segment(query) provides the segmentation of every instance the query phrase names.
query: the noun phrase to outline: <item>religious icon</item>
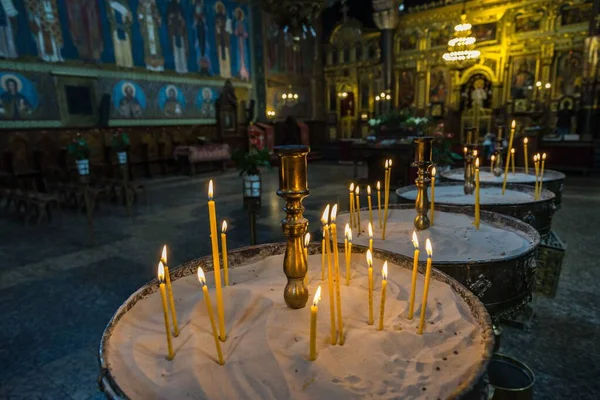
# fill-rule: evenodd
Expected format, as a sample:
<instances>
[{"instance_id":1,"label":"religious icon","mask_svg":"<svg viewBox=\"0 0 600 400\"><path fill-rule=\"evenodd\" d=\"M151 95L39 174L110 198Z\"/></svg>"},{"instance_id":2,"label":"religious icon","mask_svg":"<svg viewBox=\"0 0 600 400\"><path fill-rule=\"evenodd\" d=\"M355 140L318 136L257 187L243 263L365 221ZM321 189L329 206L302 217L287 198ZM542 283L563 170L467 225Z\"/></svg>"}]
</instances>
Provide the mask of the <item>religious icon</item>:
<instances>
[{"instance_id":1,"label":"religious icon","mask_svg":"<svg viewBox=\"0 0 600 400\"><path fill-rule=\"evenodd\" d=\"M213 93L213 91L207 87L200 90L198 94L196 103L200 110L200 118L207 119L212 119L216 118L216 111Z\"/></svg>"},{"instance_id":2,"label":"religious icon","mask_svg":"<svg viewBox=\"0 0 600 400\"><path fill-rule=\"evenodd\" d=\"M565 5L560 9L560 16L561 26L576 24L586 22L584 23L589 23L589 17L587 17L585 11L584 13L583 7L588 8L584 5L575 6Z\"/></svg>"},{"instance_id":3,"label":"religious icon","mask_svg":"<svg viewBox=\"0 0 600 400\"><path fill-rule=\"evenodd\" d=\"M18 15L18 11L15 7L12 0L0 0L0 58L15 58L18 56L14 39L14 25L16 29L16 19Z\"/></svg>"},{"instance_id":4,"label":"religious icon","mask_svg":"<svg viewBox=\"0 0 600 400\"><path fill-rule=\"evenodd\" d=\"M185 105L185 98L182 93L180 89L173 85L167 85L160 90L158 98L159 106L166 116L173 117L180 117L183 113Z\"/></svg>"},{"instance_id":5,"label":"religious icon","mask_svg":"<svg viewBox=\"0 0 600 400\"><path fill-rule=\"evenodd\" d=\"M175 66L175 70L179 73L188 73L187 60L187 30L183 7L180 0L170 0L167 7L168 32L170 41L173 48Z\"/></svg>"},{"instance_id":6,"label":"religious icon","mask_svg":"<svg viewBox=\"0 0 600 400\"><path fill-rule=\"evenodd\" d=\"M416 50L417 48L417 36L414 32L411 31L409 32L406 31L399 35L398 42L400 50Z\"/></svg>"},{"instance_id":7,"label":"religious icon","mask_svg":"<svg viewBox=\"0 0 600 400\"><path fill-rule=\"evenodd\" d=\"M478 44L485 41L495 40L496 38L497 26L495 21L491 23L479 24L472 26L472 34L476 39Z\"/></svg>"},{"instance_id":8,"label":"religious icon","mask_svg":"<svg viewBox=\"0 0 600 400\"><path fill-rule=\"evenodd\" d=\"M524 58L516 59L513 64L513 69L511 87L511 95L513 99L528 99L533 92L535 67L536 63L535 57L528 57Z\"/></svg>"},{"instance_id":9,"label":"religious icon","mask_svg":"<svg viewBox=\"0 0 600 400\"><path fill-rule=\"evenodd\" d=\"M492 93L490 80L484 74L473 74L465 84L461 86L461 100L460 109L462 110L479 106L481 108L491 108L491 101Z\"/></svg>"},{"instance_id":10,"label":"religious icon","mask_svg":"<svg viewBox=\"0 0 600 400\"><path fill-rule=\"evenodd\" d=\"M208 53L207 30L207 22L205 10L204 0L196 0L194 7L194 22L195 46L199 71L201 75L210 75L210 58Z\"/></svg>"},{"instance_id":11,"label":"religious icon","mask_svg":"<svg viewBox=\"0 0 600 400\"><path fill-rule=\"evenodd\" d=\"M129 118L135 118L140 117L146 106L146 98L142 89L136 84L130 81L120 81L114 86L113 93L113 100L115 108L121 116Z\"/></svg>"},{"instance_id":12,"label":"religious icon","mask_svg":"<svg viewBox=\"0 0 600 400\"><path fill-rule=\"evenodd\" d=\"M131 36L132 14L126 0L107 0L108 12L108 17L111 27L114 50L115 62L118 66L130 68L133 66L133 62L131 42Z\"/></svg>"},{"instance_id":13,"label":"religious icon","mask_svg":"<svg viewBox=\"0 0 600 400\"><path fill-rule=\"evenodd\" d=\"M479 79L474 82L473 89L471 93L472 107L478 107L483 108L485 100L487 100L487 93L485 89L485 82L483 79Z\"/></svg>"},{"instance_id":14,"label":"religious icon","mask_svg":"<svg viewBox=\"0 0 600 400\"><path fill-rule=\"evenodd\" d=\"M215 18L215 36L219 66L220 76L226 78L231 78L231 47L230 38L232 31L232 22L230 18L228 18L226 9L224 3L221 1L216 1L214 8L216 13Z\"/></svg>"},{"instance_id":15,"label":"religious icon","mask_svg":"<svg viewBox=\"0 0 600 400\"><path fill-rule=\"evenodd\" d=\"M72 0L65 3L69 24L69 30L72 40L76 47L80 58L87 61L99 61L103 48L103 41L98 4L96 1L82 0Z\"/></svg>"},{"instance_id":16,"label":"religious icon","mask_svg":"<svg viewBox=\"0 0 600 400\"><path fill-rule=\"evenodd\" d=\"M16 120L25 118L33 113L37 106L38 102L37 93L32 83L20 74L8 72L0 72L0 117L4 119Z\"/></svg>"},{"instance_id":17,"label":"religious icon","mask_svg":"<svg viewBox=\"0 0 600 400\"><path fill-rule=\"evenodd\" d=\"M415 70L404 70L400 72L399 89L399 94L398 92L399 100L399 108L411 107L414 103L415 95Z\"/></svg>"},{"instance_id":18,"label":"religious icon","mask_svg":"<svg viewBox=\"0 0 600 400\"><path fill-rule=\"evenodd\" d=\"M152 71L164 71L164 59L162 56L162 50L160 42L160 28L162 23L162 19L155 0L140 0L138 7L138 18L140 25L140 30L144 40L144 49L146 68Z\"/></svg>"},{"instance_id":19,"label":"religious icon","mask_svg":"<svg viewBox=\"0 0 600 400\"><path fill-rule=\"evenodd\" d=\"M582 86L582 70L583 62L581 53L569 51L568 53L559 58L557 68L557 74L555 87L557 97L568 96L578 96L581 94Z\"/></svg>"},{"instance_id":20,"label":"religious icon","mask_svg":"<svg viewBox=\"0 0 600 400\"><path fill-rule=\"evenodd\" d=\"M30 30L36 43L39 58L48 62L60 62L64 61L61 52L63 44L63 39L56 0L25 0L26 10L27 8Z\"/></svg>"},{"instance_id":21,"label":"religious icon","mask_svg":"<svg viewBox=\"0 0 600 400\"><path fill-rule=\"evenodd\" d=\"M541 26L541 22L544 15L543 11L540 11L533 14L521 15L517 15L515 19L515 33L521 33L535 31L540 30Z\"/></svg>"},{"instance_id":22,"label":"religious icon","mask_svg":"<svg viewBox=\"0 0 600 400\"><path fill-rule=\"evenodd\" d=\"M249 80L249 72L246 65L247 64L246 55L246 41L248 37L248 33L245 26L244 19L245 15L243 9L239 7L235 9L234 14L236 22L235 23L235 35L238 39L238 53L239 75L240 79L245 80Z\"/></svg>"},{"instance_id":23,"label":"religious icon","mask_svg":"<svg viewBox=\"0 0 600 400\"><path fill-rule=\"evenodd\" d=\"M431 70L430 81L430 102L445 102L448 92L448 82L447 71L442 67L436 67Z\"/></svg>"}]
</instances>

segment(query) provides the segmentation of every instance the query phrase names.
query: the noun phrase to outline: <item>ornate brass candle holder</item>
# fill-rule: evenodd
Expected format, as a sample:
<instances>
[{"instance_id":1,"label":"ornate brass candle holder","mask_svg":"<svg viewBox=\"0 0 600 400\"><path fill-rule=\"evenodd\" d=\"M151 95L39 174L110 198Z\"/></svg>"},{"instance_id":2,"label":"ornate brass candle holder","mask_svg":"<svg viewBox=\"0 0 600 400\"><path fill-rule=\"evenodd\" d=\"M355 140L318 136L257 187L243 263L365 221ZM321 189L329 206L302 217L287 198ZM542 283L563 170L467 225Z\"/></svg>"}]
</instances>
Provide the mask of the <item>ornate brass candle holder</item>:
<instances>
[{"instance_id":1,"label":"ornate brass candle holder","mask_svg":"<svg viewBox=\"0 0 600 400\"><path fill-rule=\"evenodd\" d=\"M475 185L474 184L474 158L473 152L476 146L472 144L465 144L465 148L467 148L467 151L465 155L464 166L464 194L473 194Z\"/></svg>"},{"instance_id":2,"label":"ornate brass candle holder","mask_svg":"<svg viewBox=\"0 0 600 400\"><path fill-rule=\"evenodd\" d=\"M416 147L415 152L415 160L412 164L418 168L417 177L415 183L417 187L417 194L415 202L415 207L417 214L414 220L414 225L417 230L422 230L427 229L430 225L430 221L427 214L429 207L427 188L429 181L429 170L432 163L432 147L433 137L420 137L415 140Z\"/></svg>"},{"instance_id":3,"label":"ornate brass candle holder","mask_svg":"<svg viewBox=\"0 0 600 400\"><path fill-rule=\"evenodd\" d=\"M494 152L495 158L495 163L494 167L492 171L495 177L500 177L503 173L503 149L504 127L499 125L498 130L498 134L496 139L495 154Z\"/></svg>"},{"instance_id":4,"label":"ornate brass candle holder","mask_svg":"<svg viewBox=\"0 0 600 400\"><path fill-rule=\"evenodd\" d=\"M307 259L304 252L303 238L309 222L303 216L304 208L302 204L303 199L310 194L307 182L307 155L310 150L308 146L296 145L275 147L275 152L279 158L279 185L278 196L284 198L286 202L284 209L286 216L282 221L282 230L287 239L287 245L284 257L283 269L288 281L284 290L284 298L287 306L293 309L304 308L308 300L308 291L304 284L304 278L307 272Z\"/></svg>"}]
</instances>

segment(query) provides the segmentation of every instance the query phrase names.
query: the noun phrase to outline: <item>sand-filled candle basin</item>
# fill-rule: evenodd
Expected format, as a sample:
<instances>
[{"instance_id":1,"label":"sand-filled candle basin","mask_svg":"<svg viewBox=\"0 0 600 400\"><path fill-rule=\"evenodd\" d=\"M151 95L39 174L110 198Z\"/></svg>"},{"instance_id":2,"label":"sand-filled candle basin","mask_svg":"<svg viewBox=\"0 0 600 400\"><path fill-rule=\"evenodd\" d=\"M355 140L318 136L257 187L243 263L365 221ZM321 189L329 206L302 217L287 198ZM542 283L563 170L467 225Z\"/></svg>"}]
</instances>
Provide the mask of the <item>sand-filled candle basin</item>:
<instances>
[{"instance_id":1,"label":"sand-filled candle basin","mask_svg":"<svg viewBox=\"0 0 600 400\"><path fill-rule=\"evenodd\" d=\"M550 233L551 229L552 218L556 210L556 206L554 202L555 197L554 193L546 189L542 189L540 199L535 200L533 186L509 184L503 196L501 186L493 184L481 184L480 194L481 198L480 205L482 210L495 212L514 217L523 221L534 227L543 238ZM435 184L435 204L464 207L468 210L473 208L475 198L474 194L464 195L464 184L459 182L443 182ZM395 190L400 203L409 203L414 204L417 192L416 186L412 185ZM429 188L428 193L432 193Z\"/></svg>"},{"instance_id":2,"label":"sand-filled candle basin","mask_svg":"<svg viewBox=\"0 0 600 400\"><path fill-rule=\"evenodd\" d=\"M433 266L457 280L479 297L495 320L519 309L530 301L534 282L536 265L536 250L540 242L540 235L533 227L513 217L486 211L481 211L481 226L478 232L473 225L473 210L450 206L440 206L436 208L434 227L418 232L421 250L420 265L424 269L426 258L424 248L426 238L430 238L433 244ZM412 233L414 229L413 220L415 215L414 204L390 204L385 240L381 240L381 230L378 226L377 213L374 211L374 248L408 257L413 257ZM361 236L353 230L353 242L355 246L368 246L368 236L367 231L369 219L368 210L363 208L361 212ZM349 221L349 213L343 212L338 215L338 226L343 226ZM340 234L339 240L344 241Z\"/></svg>"},{"instance_id":3,"label":"sand-filled candle basin","mask_svg":"<svg viewBox=\"0 0 600 400\"><path fill-rule=\"evenodd\" d=\"M487 386L484 379L494 342L490 316L478 298L452 278L433 269L424 335L416 335L418 317L409 322L406 318L412 261L401 255L375 251L375 305L379 306L382 262L387 259L389 266L385 327L383 332L366 323L368 315L366 265L364 249L357 249L352 258L352 277L350 286L341 285L346 344L342 346L329 344L330 319L327 280L321 281L320 243L309 246L309 288L311 300L318 285L322 286L322 299L319 305L316 362L308 361L309 307L294 311L286 307L282 294L286 279L281 267L286 244L266 244L235 250L229 253L231 286L223 288L228 338L222 346L226 365L218 366L201 290L196 278L198 264L207 271L212 269L211 256L189 261L172 271L173 288L181 329L179 337L174 339L175 359L167 362L163 319L156 279L135 292L116 312L103 334L99 351L101 388L110 399L186 398L277 399L444 398L479 399L486 397ZM420 311L423 277L421 273L418 279L416 316ZM206 276L214 299L213 272L208 272ZM339 246L341 269L344 274L343 246Z\"/></svg>"},{"instance_id":4,"label":"sand-filled candle basin","mask_svg":"<svg viewBox=\"0 0 600 400\"><path fill-rule=\"evenodd\" d=\"M543 189L547 189L551 191L555 194L555 202L558 209L560 209L561 205L562 192L564 183L565 176L563 173L553 170L545 169L543 179ZM535 170L532 164L529 167L529 174L526 174L524 168L515 168L515 174L509 172L507 180L507 184L521 184L531 186L535 186ZM502 185L503 181L503 175L497 177L490 172L489 168L483 167L480 170L480 182L493 184ZM446 171L441 174L444 181L457 181L464 182L464 168L457 168Z\"/></svg>"}]
</instances>

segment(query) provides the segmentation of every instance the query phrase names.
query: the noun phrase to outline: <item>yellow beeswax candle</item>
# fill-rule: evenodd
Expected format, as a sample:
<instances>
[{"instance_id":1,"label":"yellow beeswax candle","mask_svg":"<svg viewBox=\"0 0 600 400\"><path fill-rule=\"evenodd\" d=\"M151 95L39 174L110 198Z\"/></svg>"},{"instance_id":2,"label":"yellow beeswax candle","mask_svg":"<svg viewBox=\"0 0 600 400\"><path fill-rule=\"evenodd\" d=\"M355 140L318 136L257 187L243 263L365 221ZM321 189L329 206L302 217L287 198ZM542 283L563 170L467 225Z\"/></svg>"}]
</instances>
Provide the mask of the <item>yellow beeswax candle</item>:
<instances>
[{"instance_id":1,"label":"yellow beeswax candle","mask_svg":"<svg viewBox=\"0 0 600 400\"><path fill-rule=\"evenodd\" d=\"M220 365L224 365L224 361L217 330L212 307L204 273L201 267L198 267L197 273L198 279L201 284L208 315L211 325L214 340L218 357L218 362Z\"/></svg>"},{"instance_id":2,"label":"yellow beeswax candle","mask_svg":"<svg viewBox=\"0 0 600 400\"><path fill-rule=\"evenodd\" d=\"M315 293L313 300L313 304L311 307L310 330L310 352L309 359L312 361L316 360L316 339L317 321L318 307L318 303L321 297L321 286L318 286L317 290Z\"/></svg>"},{"instance_id":3,"label":"yellow beeswax candle","mask_svg":"<svg viewBox=\"0 0 600 400\"><path fill-rule=\"evenodd\" d=\"M227 222L224 220L222 224L221 241L221 247L223 259L224 284L225 286L229 286L228 263L227 237L226 236L227 226Z\"/></svg>"},{"instance_id":4,"label":"yellow beeswax candle","mask_svg":"<svg viewBox=\"0 0 600 400\"><path fill-rule=\"evenodd\" d=\"M524 161L525 173L527 174L529 173L528 164L528 139L526 136L523 140Z\"/></svg>"},{"instance_id":5,"label":"yellow beeswax candle","mask_svg":"<svg viewBox=\"0 0 600 400\"><path fill-rule=\"evenodd\" d=\"M510 136L509 138L508 149L512 149L513 147L513 142L516 124L516 122L514 119L511 124ZM504 177L502 189L502 195L504 195L506 188L508 173L509 161L508 163L508 158L507 156L507 161L505 164Z\"/></svg>"},{"instance_id":6,"label":"yellow beeswax candle","mask_svg":"<svg viewBox=\"0 0 600 400\"><path fill-rule=\"evenodd\" d=\"M537 200L538 200L538 195L537 197L538 191L538 187L539 167L539 154L535 154L533 160L534 158L535 176L534 195L534 199Z\"/></svg>"},{"instance_id":7,"label":"yellow beeswax candle","mask_svg":"<svg viewBox=\"0 0 600 400\"><path fill-rule=\"evenodd\" d=\"M164 266L161 260L158 266L158 278L162 304L167 341L168 354L167 359L171 361L174 357L170 328L169 323L165 284L165 275Z\"/></svg>"},{"instance_id":8,"label":"yellow beeswax candle","mask_svg":"<svg viewBox=\"0 0 600 400\"><path fill-rule=\"evenodd\" d=\"M511 150L510 148L511 165L511 169L513 174L515 174L515 150L513 147Z\"/></svg>"},{"instance_id":9,"label":"yellow beeswax candle","mask_svg":"<svg viewBox=\"0 0 600 400\"><path fill-rule=\"evenodd\" d=\"M432 247L430 239L426 239L426 244L427 260L423 296L420 319L418 330L418 334L422 335L425 321L427 301L431 275L432 261Z\"/></svg>"},{"instance_id":10,"label":"yellow beeswax candle","mask_svg":"<svg viewBox=\"0 0 600 400\"><path fill-rule=\"evenodd\" d=\"M171 314L174 330L174 336L178 338L179 331L176 311L171 282L169 270L167 260L167 248L165 244L162 249L161 260L163 262L164 268L165 279L167 294L167 300L170 308Z\"/></svg>"},{"instance_id":11,"label":"yellow beeswax candle","mask_svg":"<svg viewBox=\"0 0 600 400\"><path fill-rule=\"evenodd\" d=\"M378 215L379 227L380 229L382 228L382 224L381 205L381 188L380 181L377 181L376 187L377 189L377 195Z\"/></svg>"},{"instance_id":12,"label":"yellow beeswax candle","mask_svg":"<svg viewBox=\"0 0 600 400\"><path fill-rule=\"evenodd\" d=\"M349 286L351 277L351 268L352 246L352 232L350 228L348 226L347 237L346 259L346 285Z\"/></svg>"},{"instance_id":13,"label":"yellow beeswax candle","mask_svg":"<svg viewBox=\"0 0 600 400\"><path fill-rule=\"evenodd\" d=\"M383 330L384 319L385 307L386 298L387 278L388 271L387 264L386 260L383 265L382 272L382 284L381 299L380 308L379 321L378 330Z\"/></svg>"},{"instance_id":14,"label":"yellow beeswax candle","mask_svg":"<svg viewBox=\"0 0 600 400\"><path fill-rule=\"evenodd\" d=\"M217 234L216 217L216 212L215 203L213 199L213 182L211 179L209 183L208 196L209 200L208 202L209 216L210 230L214 270L214 274L217 303L217 311L219 323L220 340L225 342L226 336L223 300L222 295L221 276Z\"/></svg>"},{"instance_id":15,"label":"yellow beeswax candle","mask_svg":"<svg viewBox=\"0 0 600 400\"><path fill-rule=\"evenodd\" d=\"M336 345L337 341L335 314L334 279L332 267L331 254L332 252L329 231L329 214L330 206L327 205L323 214L321 221L324 227L325 243L326 255L328 267L328 279L329 301L330 305L331 331L331 345Z\"/></svg>"},{"instance_id":16,"label":"yellow beeswax candle","mask_svg":"<svg viewBox=\"0 0 600 400\"><path fill-rule=\"evenodd\" d=\"M368 205L369 215L369 219L371 226L373 223L372 205L371 194L371 189L370 185L367 185L367 195Z\"/></svg>"},{"instance_id":17,"label":"yellow beeswax candle","mask_svg":"<svg viewBox=\"0 0 600 400\"><path fill-rule=\"evenodd\" d=\"M307 269L306 274L304 278L304 284L307 285L308 283L308 247L310 243L310 240L311 236L309 232L308 231L305 235L304 240L304 252L305 258L307 261Z\"/></svg>"},{"instance_id":18,"label":"yellow beeswax candle","mask_svg":"<svg viewBox=\"0 0 600 400\"><path fill-rule=\"evenodd\" d=\"M339 260L337 232L336 223L337 207L337 203L331 208L330 221L331 221L330 226L332 238L333 248L333 254L335 270L336 302L337 315L338 329L338 343L343 346L345 339L344 336L342 315L341 300L340 275Z\"/></svg>"},{"instance_id":19,"label":"yellow beeswax candle","mask_svg":"<svg viewBox=\"0 0 600 400\"><path fill-rule=\"evenodd\" d=\"M431 210L430 225L432 226L434 225L435 209L435 180L436 172L437 172L435 167L434 166L431 170L431 197L430 206Z\"/></svg>"},{"instance_id":20,"label":"yellow beeswax candle","mask_svg":"<svg viewBox=\"0 0 600 400\"><path fill-rule=\"evenodd\" d=\"M344 232L344 247L345 263L347 266L348 260L348 232L350 229L349 224L346 224Z\"/></svg>"},{"instance_id":21,"label":"yellow beeswax candle","mask_svg":"<svg viewBox=\"0 0 600 400\"><path fill-rule=\"evenodd\" d=\"M361 225L360 212L361 214L360 207L360 197L359 195L360 191L360 187L357 185L355 189L355 193L356 199L355 198L356 214L357 223L356 227L357 231L357 236L360 236L361 230Z\"/></svg>"},{"instance_id":22,"label":"yellow beeswax candle","mask_svg":"<svg viewBox=\"0 0 600 400\"><path fill-rule=\"evenodd\" d=\"M355 190L354 183L351 183L349 188L349 192L350 212L350 226L353 227L355 226L355 217L354 192Z\"/></svg>"},{"instance_id":23,"label":"yellow beeswax candle","mask_svg":"<svg viewBox=\"0 0 600 400\"><path fill-rule=\"evenodd\" d=\"M373 263L371 250L367 250L366 256L368 267L368 303L369 301L368 307L369 313L368 322L369 326L374 324L373 301L373 270L372 265Z\"/></svg>"},{"instance_id":24,"label":"yellow beeswax candle","mask_svg":"<svg viewBox=\"0 0 600 400\"><path fill-rule=\"evenodd\" d=\"M495 155L492 155L491 158L490 169L490 173L493 173L494 166L495 160Z\"/></svg>"},{"instance_id":25,"label":"yellow beeswax candle","mask_svg":"<svg viewBox=\"0 0 600 400\"><path fill-rule=\"evenodd\" d=\"M417 234L413 230L412 241L414 247L413 262L413 266L411 284L411 289L409 301L408 319L412 321L414 311L414 307L416 290L416 286L418 271L419 248L419 244Z\"/></svg>"},{"instance_id":26,"label":"yellow beeswax candle","mask_svg":"<svg viewBox=\"0 0 600 400\"><path fill-rule=\"evenodd\" d=\"M382 240L385 240L385 236L387 224L388 207L389 197L389 178L391 171L390 160L386 160L386 170L384 186L384 216L382 234Z\"/></svg>"},{"instance_id":27,"label":"yellow beeswax candle","mask_svg":"<svg viewBox=\"0 0 600 400\"><path fill-rule=\"evenodd\" d=\"M370 222L368 226L369 240L369 248L371 251L372 253L373 249L373 230L372 225Z\"/></svg>"},{"instance_id":28,"label":"yellow beeswax candle","mask_svg":"<svg viewBox=\"0 0 600 400\"><path fill-rule=\"evenodd\" d=\"M538 199L542 198L541 197L542 190L543 186L543 179L545 164L546 157L546 153L543 153L542 156L541 166L540 175L540 181L538 189Z\"/></svg>"},{"instance_id":29,"label":"yellow beeswax candle","mask_svg":"<svg viewBox=\"0 0 600 400\"><path fill-rule=\"evenodd\" d=\"M479 158L477 158L475 164L475 206L474 215L475 219L474 224L477 230L479 230L480 224L480 179L479 162Z\"/></svg>"}]
</instances>

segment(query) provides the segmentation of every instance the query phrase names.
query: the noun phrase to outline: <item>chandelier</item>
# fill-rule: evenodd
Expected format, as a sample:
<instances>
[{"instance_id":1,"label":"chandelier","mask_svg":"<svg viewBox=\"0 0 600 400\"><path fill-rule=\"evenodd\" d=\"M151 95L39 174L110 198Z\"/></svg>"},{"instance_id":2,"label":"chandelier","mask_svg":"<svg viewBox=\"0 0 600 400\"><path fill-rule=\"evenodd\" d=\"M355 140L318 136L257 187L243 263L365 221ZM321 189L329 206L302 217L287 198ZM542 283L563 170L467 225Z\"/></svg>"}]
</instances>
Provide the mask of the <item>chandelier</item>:
<instances>
[{"instance_id":1,"label":"chandelier","mask_svg":"<svg viewBox=\"0 0 600 400\"><path fill-rule=\"evenodd\" d=\"M299 95L300 94L289 91L291 92L281 94L281 98L284 104L289 105L293 105L297 103L299 99Z\"/></svg>"},{"instance_id":2,"label":"chandelier","mask_svg":"<svg viewBox=\"0 0 600 400\"><path fill-rule=\"evenodd\" d=\"M480 55L480 51L475 49L476 38L471 35L471 31L472 25L466 21L466 16L464 8L461 17L461 22L454 27L454 37L448 41L448 52L442 55L444 60L451 68L459 70L465 69L476 63Z\"/></svg>"},{"instance_id":3,"label":"chandelier","mask_svg":"<svg viewBox=\"0 0 600 400\"><path fill-rule=\"evenodd\" d=\"M325 0L261 0L262 9L268 14L272 16L274 20L285 35L289 35L295 43L310 36L316 37L316 33L312 25L314 19L317 18L325 4Z\"/></svg>"}]
</instances>

